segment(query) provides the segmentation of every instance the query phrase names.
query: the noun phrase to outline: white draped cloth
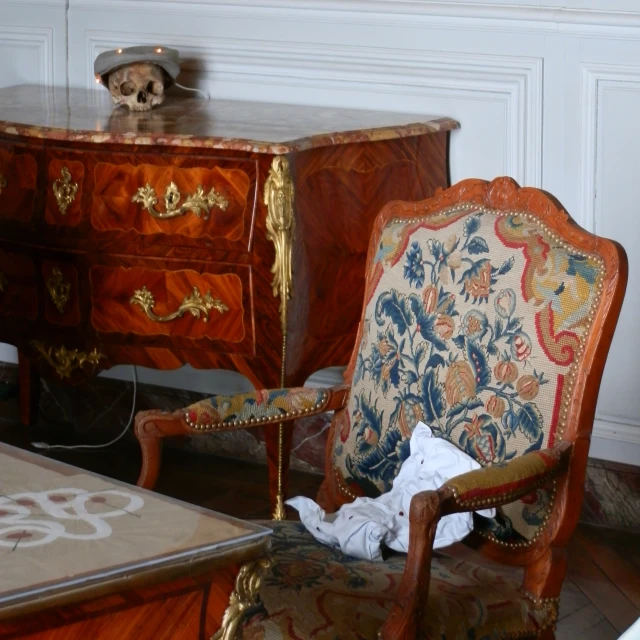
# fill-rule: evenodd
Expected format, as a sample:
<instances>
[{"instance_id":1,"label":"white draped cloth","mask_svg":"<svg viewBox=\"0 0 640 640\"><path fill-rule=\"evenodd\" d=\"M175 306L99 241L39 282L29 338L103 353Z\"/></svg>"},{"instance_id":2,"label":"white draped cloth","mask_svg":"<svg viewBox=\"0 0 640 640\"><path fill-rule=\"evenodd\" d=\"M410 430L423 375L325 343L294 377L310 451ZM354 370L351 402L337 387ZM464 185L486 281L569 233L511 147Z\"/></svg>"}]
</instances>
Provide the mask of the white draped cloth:
<instances>
[{"instance_id":1,"label":"white draped cloth","mask_svg":"<svg viewBox=\"0 0 640 640\"><path fill-rule=\"evenodd\" d=\"M480 468L476 461L447 440L433 436L430 428L420 421L412 434L410 442L410 455L403 463L390 491L376 498L357 498L351 503L344 505L335 513L327 514L313 501L305 497L294 497L286 503L298 510L302 522L311 534L320 542L340 549L347 555L374 561L382 560L382 545L399 552L407 552L409 540L409 515L411 499L418 492L437 489L450 479L463 473ZM437 525L434 548L445 547L465 537L473 528L472 513L457 513L443 516ZM478 511L483 516L494 517L495 509Z\"/></svg>"}]
</instances>

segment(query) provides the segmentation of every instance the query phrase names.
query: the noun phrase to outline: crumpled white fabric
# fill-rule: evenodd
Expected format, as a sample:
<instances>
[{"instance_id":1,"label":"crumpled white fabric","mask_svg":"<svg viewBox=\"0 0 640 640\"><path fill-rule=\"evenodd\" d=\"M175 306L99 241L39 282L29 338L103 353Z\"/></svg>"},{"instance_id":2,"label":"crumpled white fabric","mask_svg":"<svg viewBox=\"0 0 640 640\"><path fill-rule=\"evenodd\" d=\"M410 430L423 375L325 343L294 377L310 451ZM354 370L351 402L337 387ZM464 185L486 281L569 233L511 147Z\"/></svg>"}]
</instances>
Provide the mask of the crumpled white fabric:
<instances>
[{"instance_id":1,"label":"crumpled white fabric","mask_svg":"<svg viewBox=\"0 0 640 640\"><path fill-rule=\"evenodd\" d=\"M286 503L298 510L302 522L311 534L321 542L340 549L347 555L374 561L382 559L381 543L398 552L407 552L409 541L409 511L412 497L420 491L437 489L449 479L466 472L480 468L476 461L447 440L432 436L431 428L419 421L413 432L410 442L410 456L404 461L390 491L376 498L357 498L352 503L344 505L335 513L327 515L314 501L302 496L289 499ZM472 513L457 513L442 517L437 525L434 548L444 547L464 538L473 528ZM495 508L477 512L488 517L495 517Z\"/></svg>"}]
</instances>

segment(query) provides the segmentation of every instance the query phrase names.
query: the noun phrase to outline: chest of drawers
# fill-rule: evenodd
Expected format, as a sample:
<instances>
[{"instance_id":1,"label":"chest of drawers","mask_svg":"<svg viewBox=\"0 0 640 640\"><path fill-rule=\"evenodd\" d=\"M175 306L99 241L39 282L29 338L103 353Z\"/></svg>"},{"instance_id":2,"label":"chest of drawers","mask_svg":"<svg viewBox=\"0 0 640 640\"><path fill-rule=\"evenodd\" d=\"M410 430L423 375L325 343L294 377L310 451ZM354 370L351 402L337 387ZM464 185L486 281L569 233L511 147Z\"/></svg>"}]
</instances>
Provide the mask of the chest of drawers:
<instances>
[{"instance_id":1,"label":"chest of drawers","mask_svg":"<svg viewBox=\"0 0 640 640\"><path fill-rule=\"evenodd\" d=\"M347 363L362 305L364 268L369 234L376 212L392 199L423 199L447 184L448 133L459 126L454 120L417 115L228 101L169 98L162 107L148 113L113 112L107 92L22 86L0 90L0 340L19 347L23 422L29 423L36 375L54 376L74 384L116 364L137 364L160 369L174 369L188 363L198 368L237 370L259 388L301 385L315 370ZM278 442L269 442L273 494L278 462L286 465L289 438L285 432Z\"/></svg>"}]
</instances>

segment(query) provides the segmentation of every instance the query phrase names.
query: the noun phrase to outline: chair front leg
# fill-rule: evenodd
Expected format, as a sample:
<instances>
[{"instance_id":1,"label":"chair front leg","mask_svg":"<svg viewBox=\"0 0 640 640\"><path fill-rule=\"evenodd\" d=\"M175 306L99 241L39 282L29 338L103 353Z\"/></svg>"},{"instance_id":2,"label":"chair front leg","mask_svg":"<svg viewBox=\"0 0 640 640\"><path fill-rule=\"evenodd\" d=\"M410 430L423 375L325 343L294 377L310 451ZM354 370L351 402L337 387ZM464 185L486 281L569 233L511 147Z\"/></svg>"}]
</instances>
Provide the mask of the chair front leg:
<instances>
[{"instance_id":1,"label":"chair front leg","mask_svg":"<svg viewBox=\"0 0 640 640\"><path fill-rule=\"evenodd\" d=\"M411 501L408 555L403 576L396 599L378 635L381 640L412 640L416 638L419 622L428 597L432 552L436 529L440 517L442 497L437 491L425 491L415 495Z\"/></svg>"},{"instance_id":2,"label":"chair front leg","mask_svg":"<svg viewBox=\"0 0 640 640\"><path fill-rule=\"evenodd\" d=\"M140 445L142 456L142 462L140 474L136 485L146 489L153 489L157 481L161 464L162 444L162 438L169 436L189 435L191 432L185 422L183 412L170 413L154 410L138 412L135 421L135 434Z\"/></svg>"}]
</instances>

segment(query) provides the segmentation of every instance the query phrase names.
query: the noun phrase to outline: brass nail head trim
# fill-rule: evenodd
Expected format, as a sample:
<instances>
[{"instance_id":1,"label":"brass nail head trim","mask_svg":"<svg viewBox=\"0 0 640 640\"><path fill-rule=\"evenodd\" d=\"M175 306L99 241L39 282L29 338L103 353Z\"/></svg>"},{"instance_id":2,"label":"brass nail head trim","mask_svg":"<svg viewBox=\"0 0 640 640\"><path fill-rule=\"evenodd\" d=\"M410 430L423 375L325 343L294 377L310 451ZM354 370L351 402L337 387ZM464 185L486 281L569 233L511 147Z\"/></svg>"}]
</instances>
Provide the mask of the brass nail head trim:
<instances>
[{"instance_id":1,"label":"brass nail head trim","mask_svg":"<svg viewBox=\"0 0 640 640\"><path fill-rule=\"evenodd\" d=\"M53 183L53 192L55 197L61 214L66 215L68 207L74 202L78 188L78 184L71 182L72 178L68 168L64 166L61 171L62 179L56 179Z\"/></svg>"},{"instance_id":2,"label":"brass nail head trim","mask_svg":"<svg viewBox=\"0 0 640 640\"><path fill-rule=\"evenodd\" d=\"M168 219L183 215L190 211L205 220L209 219L211 208L217 207L224 211L228 208L229 201L212 187L206 195L202 185L198 186L194 194L186 197L184 204L180 205L182 196L176 184L172 181L166 189L164 197L165 203L165 212L156 211L155 206L158 201L155 190L149 183L138 189L137 193L132 197L132 202L141 204L143 209L149 212L152 217L160 219Z\"/></svg>"},{"instance_id":3,"label":"brass nail head trim","mask_svg":"<svg viewBox=\"0 0 640 640\"><path fill-rule=\"evenodd\" d=\"M52 270L52 275L46 282L48 292L54 304L60 313L64 313L64 310L70 298L71 283L65 281L61 272L57 267Z\"/></svg>"},{"instance_id":4,"label":"brass nail head trim","mask_svg":"<svg viewBox=\"0 0 640 640\"><path fill-rule=\"evenodd\" d=\"M61 379L69 378L72 371L77 368L81 368L86 364L98 365L100 360L107 357L95 348L89 353L75 349L69 350L63 345L58 348L52 347L46 347L42 342L36 341L31 341L31 344L54 369Z\"/></svg>"},{"instance_id":5,"label":"brass nail head trim","mask_svg":"<svg viewBox=\"0 0 640 640\"><path fill-rule=\"evenodd\" d=\"M212 297L209 290L203 297L198 288L194 286L192 293L185 296L178 310L164 316L159 316L154 313L155 299L152 292L145 286L135 292L130 300L130 304L136 304L140 306L151 320L158 322L168 322L181 317L187 312L196 318L200 318L202 313L204 316L203 321L208 323L209 312L215 309L221 314L229 310L227 306L220 299Z\"/></svg>"},{"instance_id":6,"label":"brass nail head trim","mask_svg":"<svg viewBox=\"0 0 640 640\"><path fill-rule=\"evenodd\" d=\"M0 175L0 194L2 194L3 189L7 187L8 185L7 181L5 177L1 172Z\"/></svg>"}]
</instances>

